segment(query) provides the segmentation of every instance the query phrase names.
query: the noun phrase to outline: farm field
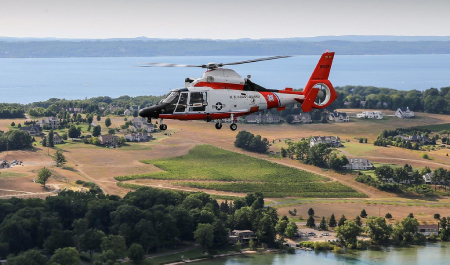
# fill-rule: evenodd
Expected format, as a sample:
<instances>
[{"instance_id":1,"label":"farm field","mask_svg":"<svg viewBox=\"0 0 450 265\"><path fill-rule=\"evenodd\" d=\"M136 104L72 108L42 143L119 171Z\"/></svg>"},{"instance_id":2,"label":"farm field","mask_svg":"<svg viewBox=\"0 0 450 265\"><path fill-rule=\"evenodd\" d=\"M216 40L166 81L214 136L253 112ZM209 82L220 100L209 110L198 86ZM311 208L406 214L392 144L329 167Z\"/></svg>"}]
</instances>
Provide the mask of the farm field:
<instances>
[{"instance_id":1,"label":"farm field","mask_svg":"<svg viewBox=\"0 0 450 265\"><path fill-rule=\"evenodd\" d=\"M208 145L198 145L189 151L189 154L172 158L141 161L146 164L152 164L164 171L155 173L115 177L120 181L140 179L190 180L211 180L207 182L173 182L172 185L202 189L242 193L255 192L262 192L268 197L283 197L287 196L300 197L366 197L366 195L342 184L319 175L267 161L228 151Z\"/></svg>"},{"instance_id":2,"label":"farm field","mask_svg":"<svg viewBox=\"0 0 450 265\"><path fill-rule=\"evenodd\" d=\"M85 144L80 141L67 140L67 144L56 146L63 150L68 162L66 166L74 170L69 170L53 167L53 161L47 155L47 149L43 149L39 145L35 146L28 156L21 159L18 151L10 152L9 160L17 159L25 161L24 167L9 168L7 172L27 174L24 176L3 178L0 184L4 189L29 192L44 192L43 186L32 182L37 175L37 170L47 165L69 181L65 182L51 178L49 183L60 188L78 188L73 183L77 180L92 181L99 185L105 192L122 196L131 189L118 186L115 177L145 174L162 174L163 170L153 165L140 162L142 160L166 160L185 155L197 145L208 144L222 149L306 171L330 180L321 183L340 183L353 189L358 193L366 194L369 198L357 198L363 204L368 201L388 202L395 200L410 203L399 206L386 204L385 206L391 213L400 207L406 211L413 212L423 206L413 205L417 198L411 197L406 198L395 194L384 192L355 181L353 175L338 173L303 164L295 160L285 159L247 152L233 146L236 134L240 130L246 130L254 134L258 134L276 143L271 146L270 150L276 152L282 145L285 139L299 140L312 135L338 135L344 142L349 141L347 146L338 150L350 157L357 157L363 155L375 163L403 165L407 163L416 168L427 166L433 169L443 166L450 170L450 159L446 155L450 149L443 149L427 152L432 160L422 159L422 152L393 147L384 148L371 145L381 130L417 126L432 125L440 129L436 124L450 124L450 116L422 113L416 113L419 118L411 120L401 120L390 116L385 120L360 120L352 117L350 123L340 123L293 125L284 124L268 126L245 124L238 124L238 131L232 132L225 123L223 130L216 130L213 123L207 123L199 121L165 121L169 128L166 135L159 133L154 134L155 140L148 143L131 144L125 148L109 149ZM234 196L242 196L242 193L208 189L204 186L198 188L174 185L175 182L202 182L209 185L219 181L215 180L149 179L137 179L123 182L123 183L171 189L197 191L202 190L211 194ZM314 207L319 204L325 211L332 212L339 206L343 213L354 211L343 202L327 204L311 199L307 206ZM0 130L7 130L12 121L23 123L23 118L13 120L0 120ZM112 127L118 127L124 123L123 117L112 117ZM429 199L433 202L450 203L449 199L445 197ZM268 198L267 202L273 203L288 200L280 198ZM368 138L369 143L365 144L358 143L358 137ZM447 214L450 210L447 205L439 212ZM363 111L361 110L343 110L349 113ZM0 159L6 157L5 152L0 152ZM12 193L7 191L0 191L0 195ZM104 126L104 116L98 124ZM426 213L422 219L432 219ZM394 112L383 111L386 116ZM56 149L50 149L50 154L54 153ZM246 182L259 183L254 181Z\"/></svg>"}]
</instances>

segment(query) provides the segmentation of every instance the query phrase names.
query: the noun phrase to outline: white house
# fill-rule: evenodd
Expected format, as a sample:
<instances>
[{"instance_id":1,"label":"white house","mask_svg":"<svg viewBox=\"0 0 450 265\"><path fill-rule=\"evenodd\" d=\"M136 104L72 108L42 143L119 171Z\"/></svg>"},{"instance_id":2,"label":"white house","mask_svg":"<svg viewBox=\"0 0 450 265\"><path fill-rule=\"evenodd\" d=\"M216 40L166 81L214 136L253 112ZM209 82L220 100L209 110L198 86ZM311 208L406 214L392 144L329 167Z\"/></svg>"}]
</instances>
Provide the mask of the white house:
<instances>
[{"instance_id":1,"label":"white house","mask_svg":"<svg viewBox=\"0 0 450 265\"><path fill-rule=\"evenodd\" d=\"M360 158L351 158L347 160L349 160L349 164L345 165L344 168L350 170L368 170L373 169L373 166L369 160Z\"/></svg>"},{"instance_id":2,"label":"white house","mask_svg":"<svg viewBox=\"0 0 450 265\"><path fill-rule=\"evenodd\" d=\"M293 124L297 123L301 123L305 124L308 123L312 123L312 121L310 113L301 113L298 115L293 115L292 125Z\"/></svg>"},{"instance_id":3,"label":"white house","mask_svg":"<svg viewBox=\"0 0 450 265\"><path fill-rule=\"evenodd\" d=\"M270 113L264 114L260 113L258 114L252 114L245 117L246 121L246 123L253 123L257 124L268 123L266 124L275 123L280 123L281 121L281 117L277 115L274 115Z\"/></svg>"},{"instance_id":4,"label":"white house","mask_svg":"<svg viewBox=\"0 0 450 265\"><path fill-rule=\"evenodd\" d=\"M364 112L356 114L357 118L377 119L383 119L383 114L379 111L364 111Z\"/></svg>"},{"instance_id":5,"label":"white house","mask_svg":"<svg viewBox=\"0 0 450 265\"><path fill-rule=\"evenodd\" d=\"M437 224L433 224L435 225L419 225L418 228L418 232L424 235L425 236L431 236L433 234L438 235L439 233L439 225Z\"/></svg>"},{"instance_id":6,"label":"white house","mask_svg":"<svg viewBox=\"0 0 450 265\"><path fill-rule=\"evenodd\" d=\"M151 133L155 131L155 128L153 124L149 124L146 119L141 117L137 117L132 120L132 125L131 130L134 131L139 131L137 130L142 129L145 131L149 133Z\"/></svg>"},{"instance_id":7,"label":"white house","mask_svg":"<svg viewBox=\"0 0 450 265\"><path fill-rule=\"evenodd\" d=\"M59 124L60 126L60 121L54 117L53 116L51 117L47 117L40 120L38 120L37 124L41 127L45 129L45 128L54 129L58 128Z\"/></svg>"},{"instance_id":8,"label":"white house","mask_svg":"<svg viewBox=\"0 0 450 265\"><path fill-rule=\"evenodd\" d=\"M396 111L395 115L399 118L413 118L415 117L414 112L409 109L409 107L405 107L407 108L400 108Z\"/></svg>"},{"instance_id":9,"label":"white house","mask_svg":"<svg viewBox=\"0 0 450 265\"><path fill-rule=\"evenodd\" d=\"M427 184L432 184L432 178L434 174L433 172L429 172L431 173L427 173L424 175L422 177L426 185Z\"/></svg>"},{"instance_id":10,"label":"white house","mask_svg":"<svg viewBox=\"0 0 450 265\"><path fill-rule=\"evenodd\" d=\"M349 115L348 117L347 113L341 112L334 111L336 112L332 112L328 115L328 119L331 121L338 122L349 122Z\"/></svg>"},{"instance_id":11,"label":"white house","mask_svg":"<svg viewBox=\"0 0 450 265\"><path fill-rule=\"evenodd\" d=\"M326 144L332 147L338 147L342 146L340 138L337 136L324 136L322 137L318 136L314 136L310 138L310 147L312 147L318 144L323 143L321 144Z\"/></svg>"},{"instance_id":12,"label":"white house","mask_svg":"<svg viewBox=\"0 0 450 265\"><path fill-rule=\"evenodd\" d=\"M139 133L134 133L128 134L124 136L125 139L130 142L140 142L147 141L152 139L152 135L148 135L148 133L146 132L141 132Z\"/></svg>"}]
</instances>

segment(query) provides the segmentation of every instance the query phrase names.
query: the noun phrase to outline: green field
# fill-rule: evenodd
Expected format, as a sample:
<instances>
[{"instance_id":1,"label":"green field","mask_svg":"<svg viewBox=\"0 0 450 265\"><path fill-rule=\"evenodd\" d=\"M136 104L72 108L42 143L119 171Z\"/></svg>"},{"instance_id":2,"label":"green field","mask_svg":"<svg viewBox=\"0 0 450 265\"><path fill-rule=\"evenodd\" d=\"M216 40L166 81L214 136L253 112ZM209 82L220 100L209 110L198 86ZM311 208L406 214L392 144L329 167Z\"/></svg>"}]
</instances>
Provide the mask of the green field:
<instances>
[{"instance_id":1,"label":"green field","mask_svg":"<svg viewBox=\"0 0 450 265\"><path fill-rule=\"evenodd\" d=\"M303 171L264 160L228 151L208 145L200 145L191 149L187 155L171 158L152 160L144 160L140 162L148 164L152 164L165 171L163 172L115 177L119 181L148 178L147 179L182 180L214 180L218 181L279 182L299 182L328 181L329 179L315 174Z\"/></svg>"},{"instance_id":2,"label":"green field","mask_svg":"<svg viewBox=\"0 0 450 265\"><path fill-rule=\"evenodd\" d=\"M200 145L191 149L187 155L171 158L152 160L145 160L140 162L154 165L164 171L161 172L114 177L120 181L125 181L139 179L188 180L192 182L175 182L174 185L205 189L244 193L261 191L268 197L284 197L288 196L301 197L366 197L366 195L342 184L331 181L327 178L316 174L285 166L275 163L228 151L209 145ZM140 185L118 182L119 186L135 189Z\"/></svg>"},{"instance_id":3,"label":"green field","mask_svg":"<svg viewBox=\"0 0 450 265\"><path fill-rule=\"evenodd\" d=\"M20 173L10 172L0 171L0 179L6 179L15 178L24 177L28 175L24 173Z\"/></svg>"},{"instance_id":4,"label":"green field","mask_svg":"<svg viewBox=\"0 0 450 265\"><path fill-rule=\"evenodd\" d=\"M305 183L251 183L247 182L241 183L219 183L215 182L211 183L205 182L179 182L173 184L181 186L203 189L211 189L220 191L235 192L241 192L245 193L252 192L262 192L267 197L285 197L289 196L298 197L310 197L333 198L362 197L367 197L365 194L356 192L356 190L337 182L329 182L325 183L321 182Z\"/></svg>"}]
</instances>

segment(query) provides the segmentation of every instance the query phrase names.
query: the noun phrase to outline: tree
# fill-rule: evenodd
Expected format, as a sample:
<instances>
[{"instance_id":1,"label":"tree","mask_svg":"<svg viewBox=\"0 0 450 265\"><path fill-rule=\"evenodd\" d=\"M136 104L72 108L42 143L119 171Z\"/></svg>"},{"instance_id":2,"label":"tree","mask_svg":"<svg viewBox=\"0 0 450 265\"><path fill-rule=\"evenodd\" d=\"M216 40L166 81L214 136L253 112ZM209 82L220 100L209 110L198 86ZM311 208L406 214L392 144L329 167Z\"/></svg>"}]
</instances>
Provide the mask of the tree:
<instances>
[{"instance_id":1,"label":"tree","mask_svg":"<svg viewBox=\"0 0 450 265\"><path fill-rule=\"evenodd\" d=\"M282 157L286 157L287 156L287 152L285 148L282 147L280 153Z\"/></svg>"},{"instance_id":2,"label":"tree","mask_svg":"<svg viewBox=\"0 0 450 265\"><path fill-rule=\"evenodd\" d=\"M85 115L87 116L87 120L89 125L93 122L93 114L87 114L89 115Z\"/></svg>"},{"instance_id":3,"label":"tree","mask_svg":"<svg viewBox=\"0 0 450 265\"><path fill-rule=\"evenodd\" d=\"M90 260L92 263L92 258L94 251L99 251L101 248L102 239L106 236L103 231L102 231L95 229L90 229L85 232L81 238L81 250L84 251L88 251L90 255Z\"/></svg>"},{"instance_id":4,"label":"tree","mask_svg":"<svg viewBox=\"0 0 450 265\"><path fill-rule=\"evenodd\" d=\"M275 229L276 229L276 230L279 234L284 235L289 221L283 218L281 218L278 222ZM284 215L283 217L285 217Z\"/></svg>"},{"instance_id":5,"label":"tree","mask_svg":"<svg viewBox=\"0 0 450 265\"><path fill-rule=\"evenodd\" d=\"M336 218L335 220L335 216L336 215L332 214L329 220L329 227L336 227L337 225Z\"/></svg>"},{"instance_id":6,"label":"tree","mask_svg":"<svg viewBox=\"0 0 450 265\"><path fill-rule=\"evenodd\" d=\"M393 178L394 172L394 171L391 167L387 165L383 165L383 166L375 168L375 174L378 178L384 182L385 182L390 179Z\"/></svg>"},{"instance_id":7,"label":"tree","mask_svg":"<svg viewBox=\"0 0 450 265\"><path fill-rule=\"evenodd\" d=\"M79 265L80 263L80 256L77 250L73 247L66 247L64 248L60 248L56 250L54 255L53 255L49 261L49 265L54 265L52 264L59 265Z\"/></svg>"},{"instance_id":8,"label":"tree","mask_svg":"<svg viewBox=\"0 0 450 265\"><path fill-rule=\"evenodd\" d=\"M111 128L108 129L108 134L111 135L115 134L115 129Z\"/></svg>"},{"instance_id":9,"label":"tree","mask_svg":"<svg viewBox=\"0 0 450 265\"><path fill-rule=\"evenodd\" d=\"M12 121L11 126L14 127L15 125L14 121L13 123Z\"/></svg>"},{"instance_id":10,"label":"tree","mask_svg":"<svg viewBox=\"0 0 450 265\"><path fill-rule=\"evenodd\" d=\"M362 227L362 222L360 216L356 216L355 221L355 222L358 226Z\"/></svg>"},{"instance_id":11,"label":"tree","mask_svg":"<svg viewBox=\"0 0 450 265\"><path fill-rule=\"evenodd\" d=\"M364 230L353 221L349 220L346 220L343 225L339 226L336 230L336 235L339 239L342 242L346 245L350 245L350 243L353 248L356 248L357 238L363 231Z\"/></svg>"},{"instance_id":12,"label":"tree","mask_svg":"<svg viewBox=\"0 0 450 265\"><path fill-rule=\"evenodd\" d=\"M413 213L411 213L407 216L410 218L414 218L414 217Z\"/></svg>"},{"instance_id":13,"label":"tree","mask_svg":"<svg viewBox=\"0 0 450 265\"><path fill-rule=\"evenodd\" d=\"M47 181L50 177L52 174L50 170L45 167L39 171L38 176L37 183L43 184L44 188Z\"/></svg>"},{"instance_id":14,"label":"tree","mask_svg":"<svg viewBox=\"0 0 450 265\"><path fill-rule=\"evenodd\" d=\"M344 224L347 219L345 216L346 215L342 215L338 223L338 227L339 226L345 225Z\"/></svg>"},{"instance_id":15,"label":"tree","mask_svg":"<svg viewBox=\"0 0 450 265\"><path fill-rule=\"evenodd\" d=\"M439 215L441 214L438 213L434 214L434 219L438 219L439 220L441 216Z\"/></svg>"},{"instance_id":16,"label":"tree","mask_svg":"<svg viewBox=\"0 0 450 265\"><path fill-rule=\"evenodd\" d=\"M101 120L101 117L99 113L96 118L98 122L99 121Z\"/></svg>"},{"instance_id":17,"label":"tree","mask_svg":"<svg viewBox=\"0 0 450 265\"><path fill-rule=\"evenodd\" d=\"M117 235L110 235L102 238L101 247L102 250L103 260L107 261L110 260L115 261L118 259L123 258L125 257L127 253L127 249L125 240L123 236Z\"/></svg>"},{"instance_id":18,"label":"tree","mask_svg":"<svg viewBox=\"0 0 450 265\"><path fill-rule=\"evenodd\" d=\"M287 226L285 234L286 234L286 236L290 238L294 236L298 233L298 228L296 224L294 223L296 222L289 222L288 226Z\"/></svg>"},{"instance_id":19,"label":"tree","mask_svg":"<svg viewBox=\"0 0 450 265\"><path fill-rule=\"evenodd\" d=\"M325 218L326 217L323 217L319 225L319 229L322 230L327 230L327 224Z\"/></svg>"},{"instance_id":20,"label":"tree","mask_svg":"<svg viewBox=\"0 0 450 265\"><path fill-rule=\"evenodd\" d=\"M388 213L386 213L385 218L388 219L392 219L392 213L391 215L388 211Z\"/></svg>"},{"instance_id":21,"label":"tree","mask_svg":"<svg viewBox=\"0 0 450 265\"><path fill-rule=\"evenodd\" d=\"M71 231L67 230L63 231L55 229L53 229L50 236L46 239L43 246L47 254L52 255L55 251L56 249L66 247L73 247L74 245L72 237L73 237L73 233Z\"/></svg>"},{"instance_id":22,"label":"tree","mask_svg":"<svg viewBox=\"0 0 450 265\"><path fill-rule=\"evenodd\" d=\"M250 239L249 243L249 247L251 250L255 250L256 248L256 244L253 239Z\"/></svg>"},{"instance_id":23,"label":"tree","mask_svg":"<svg viewBox=\"0 0 450 265\"><path fill-rule=\"evenodd\" d=\"M360 217L362 218L366 218L367 216L366 210L364 208L361 212Z\"/></svg>"},{"instance_id":24,"label":"tree","mask_svg":"<svg viewBox=\"0 0 450 265\"><path fill-rule=\"evenodd\" d=\"M392 239L393 239L394 243L399 244L423 243L425 239L423 235L419 233L418 232L418 228L419 224L416 218L407 217L400 222L397 222L395 226L391 235Z\"/></svg>"},{"instance_id":25,"label":"tree","mask_svg":"<svg viewBox=\"0 0 450 265\"><path fill-rule=\"evenodd\" d=\"M68 134L70 138L74 139L75 138L79 138L81 134L81 132L73 125L72 125L69 130Z\"/></svg>"},{"instance_id":26,"label":"tree","mask_svg":"<svg viewBox=\"0 0 450 265\"><path fill-rule=\"evenodd\" d=\"M94 127L92 134L93 137L99 137L97 136L101 135L101 127L102 126L98 125Z\"/></svg>"},{"instance_id":27,"label":"tree","mask_svg":"<svg viewBox=\"0 0 450 265\"><path fill-rule=\"evenodd\" d=\"M311 214L307 220L306 226L311 228L314 227L315 227L315 221L313 216Z\"/></svg>"},{"instance_id":28,"label":"tree","mask_svg":"<svg viewBox=\"0 0 450 265\"><path fill-rule=\"evenodd\" d=\"M22 253L20 255L13 257L9 257L7 260L7 264L10 265L25 265L23 264L32 265L39 265L46 264L48 259L37 250L36 249L32 249Z\"/></svg>"},{"instance_id":29,"label":"tree","mask_svg":"<svg viewBox=\"0 0 450 265\"><path fill-rule=\"evenodd\" d=\"M53 130L50 130L48 134L48 146L50 147L54 147L54 134Z\"/></svg>"},{"instance_id":30,"label":"tree","mask_svg":"<svg viewBox=\"0 0 450 265\"><path fill-rule=\"evenodd\" d=\"M387 224L385 219L381 217L378 217L372 216L367 219L366 224L366 231L371 239L373 243L377 244L388 241L390 236L392 232L392 226Z\"/></svg>"},{"instance_id":31,"label":"tree","mask_svg":"<svg viewBox=\"0 0 450 265\"><path fill-rule=\"evenodd\" d=\"M309 208L308 213L309 216L314 216L315 212L314 212L313 208Z\"/></svg>"},{"instance_id":32,"label":"tree","mask_svg":"<svg viewBox=\"0 0 450 265\"><path fill-rule=\"evenodd\" d=\"M110 118L109 117L105 119L105 126L107 127L111 126L112 123Z\"/></svg>"},{"instance_id":33,"label":"tree","mask_svg":"<svg viewBox=\"0 0 450 265\"><path fill-rule=\"evenodd\" d=\"M212 244L214 239L213 230L213 226L210 224L199 223L194 233L194 239L195 237L197 243L199 243L202 247L202 253L205 253L205 249L209 248Z\"/></svg>"},{"instance_id":34,"label":"tree","mask_svg":"<svg viewBox=\"0 0 450 265\"><path fill-rule=\"evenodd\" d=\"M133 117L138 117L138 112L136 109L133 113Z\"/></svg>"},{"instance_id":35,"label":"tree","mask_svg":"<svg viewBox=\"0 0 450 265\"><path fill-rule=\"evenodd\" d=\"M145 251L141 245L134 243L133 243L128 250L127 255L134 263L140 263L144 258Z\"/></svg>"},{"instance_id":36,"label":"tree","mask_svg":"<svg viewBox=\"0 0 450 265\"><path fill-rule=\"evenodd\" d=\"M54 161L58 164L56 165L59 166L66 163L67 161L64 155L62 150L58 149L53 157Z\"/></svg>"}]
</instances>

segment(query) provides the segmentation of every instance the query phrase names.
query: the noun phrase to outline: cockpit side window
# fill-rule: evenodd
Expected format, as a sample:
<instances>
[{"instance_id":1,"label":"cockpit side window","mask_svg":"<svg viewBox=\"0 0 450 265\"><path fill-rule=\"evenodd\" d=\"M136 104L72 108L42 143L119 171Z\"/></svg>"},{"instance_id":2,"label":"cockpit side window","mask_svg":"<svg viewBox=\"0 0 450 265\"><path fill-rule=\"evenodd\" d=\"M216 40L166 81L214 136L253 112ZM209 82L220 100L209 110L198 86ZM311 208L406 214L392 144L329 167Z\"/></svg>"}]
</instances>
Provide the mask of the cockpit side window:
<instances>
[{"instance_id":1,"label":"cockpit side window","mask_svg":"<svg viewBox=\"0 0 450 265\"><path fill-rule=\"evenodd\" d=\"M179 92L171 92L163 101L162 99L162 103L171 103L176 104L178 100Z\"/></svg>"}]
</instances>

